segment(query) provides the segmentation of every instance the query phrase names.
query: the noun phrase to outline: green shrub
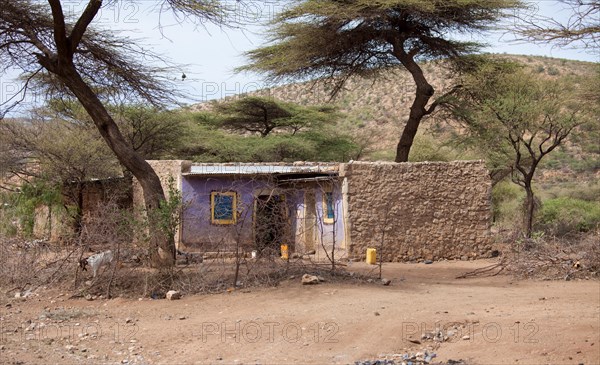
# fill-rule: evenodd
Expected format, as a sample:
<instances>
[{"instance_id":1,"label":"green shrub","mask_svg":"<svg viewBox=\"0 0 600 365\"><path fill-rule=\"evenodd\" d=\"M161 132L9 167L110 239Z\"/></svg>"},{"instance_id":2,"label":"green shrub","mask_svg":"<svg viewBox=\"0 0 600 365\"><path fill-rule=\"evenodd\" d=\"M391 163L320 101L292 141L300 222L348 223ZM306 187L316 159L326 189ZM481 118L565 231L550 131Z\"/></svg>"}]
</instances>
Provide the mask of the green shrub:
<instances>
[{"instance_id":1,"label":"green shrub","mask_svg":"<svg viewBox=\"0 0 600 365\"><path fill-rule=\"evenodd\" d=\"M561 236L571 233L581 232L585 232L596 229L600 227L600 203L571 198L559 198L546 200L538 213L538 222L539 228L544 230L549 233Z\"/></svg>"},{"instance_id":2,"label":"green shrub","mask_svg":"<svg viewBox=\"0 0 600 365\"><path fill-rule=\"evenodd\" d=\"M409 156L409 162L436 161L443 161L445 162L455 160L459 158L459 153L448 145L431 136L418 134L415 138Z\"/></svg>"},{"instance_id":3,"label":"green shrub","mask_svg":"<svg viewBox=\"0 0 600 365\"><path fill-rule=\"evenodd\" d=\"M494 186L492 190L492 209L494 222L499 223L503 223L509 226L513 226L521 218L522 212L522 205L524 193L522 188L510 181L501 181Z\"/></svg>"}]
</instances>

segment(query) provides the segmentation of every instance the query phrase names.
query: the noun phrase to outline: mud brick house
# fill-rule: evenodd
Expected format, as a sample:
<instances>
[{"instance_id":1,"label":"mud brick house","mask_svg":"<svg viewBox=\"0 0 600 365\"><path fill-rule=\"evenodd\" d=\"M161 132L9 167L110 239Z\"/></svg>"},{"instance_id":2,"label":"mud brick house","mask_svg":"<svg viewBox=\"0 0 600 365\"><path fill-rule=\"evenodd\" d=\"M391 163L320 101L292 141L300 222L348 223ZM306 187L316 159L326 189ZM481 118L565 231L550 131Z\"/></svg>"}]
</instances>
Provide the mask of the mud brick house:
<instances>
[{"instance_id":1,"label":"mud brick house","mask_svg":"<svg viewBox=\"0 0 600 365\"><path fill-rule=\"evenodd\" d=\"M278 252L281 244L289 245L290 251L302 254L314 251L317 259L326 259L325 253L335 247L336 257L363 258L368 247L383 247L378 254L386 261L401 261L425 259L462 259L488 256L491 251L490 229L491 221L491 180L482 161L403 163L374 162L318 163L309 162L253 164L236 163L218 164L196 164L179 161L149 161L165 185L171 176L184 201L183 218L176 237L178 248L191 251L265 251ZM143 207L141 187L134 181L133 196L134 206Z\"/></svg>"}]
</instances>

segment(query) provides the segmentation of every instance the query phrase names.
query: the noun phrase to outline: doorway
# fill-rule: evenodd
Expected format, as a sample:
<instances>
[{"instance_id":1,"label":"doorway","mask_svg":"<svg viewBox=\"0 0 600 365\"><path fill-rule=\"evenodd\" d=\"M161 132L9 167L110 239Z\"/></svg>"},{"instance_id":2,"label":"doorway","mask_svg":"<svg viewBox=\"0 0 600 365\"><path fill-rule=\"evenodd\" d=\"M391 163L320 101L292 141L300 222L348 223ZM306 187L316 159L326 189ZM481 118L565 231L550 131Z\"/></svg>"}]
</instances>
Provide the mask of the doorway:
<instances>
[{"instance_id":1,"label":"doorway","mask_svg":"<svg viewBox=\"0 0 600 365\"><path fill-rule=\"evenodd\" d=\"M255 210L254 229L256 246L259 254L275 254L280 255L281 244L289 244L288 233L289 231L287 207L284 195L258 195L255 201Z\"/></svg>"}]
</instances>

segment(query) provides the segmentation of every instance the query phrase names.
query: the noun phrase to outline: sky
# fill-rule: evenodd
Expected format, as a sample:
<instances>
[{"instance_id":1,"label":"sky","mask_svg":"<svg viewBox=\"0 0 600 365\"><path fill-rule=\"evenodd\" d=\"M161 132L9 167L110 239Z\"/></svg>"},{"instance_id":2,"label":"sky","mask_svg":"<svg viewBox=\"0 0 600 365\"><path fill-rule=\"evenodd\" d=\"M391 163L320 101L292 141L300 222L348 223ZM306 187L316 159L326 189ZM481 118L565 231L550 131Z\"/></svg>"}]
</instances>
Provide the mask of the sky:
<instances>
[{"instance_id":1,"label":"sky","mask_svg":"<svg viewBox=\"0 0 600 365\"><path fill-rule=\"evenodd\" d=\"M157 0L114 0L109 7L102 8L93 25L98 28L110 29L145 45L180 66L171 76L180 86L182 91L191 96L183 102L192 103L221 98L262 88L268 86L260 75L248 73L235 73L234 69L246 63L243 53L265 44L267 25L274 15L285 7L285 1L267 0L246 1L226 0L236 9L237 19L246 24L242 29L227 29L209 24L200 24L181 18L176 18L166 12L160 13ZM539 45L510 42L511 36L503 33L495 33L483 38L474 39L490 44L484 52L535 55L598 62L598 54L594 55L581 50L567 49L560 49L551 45ZM534 2L533 12L552 17L559 20L568 18L568 13L557 1L543 0ZM18 88L14 75L0 75L0 101L4 101L15 93ZM65 13L77 15L83 10L88 1L82 0L63 0ZM186 75L185 80L181 80L182 73ZM28 107L24 105L17 113Z\"/></svg>"}]
</instances>

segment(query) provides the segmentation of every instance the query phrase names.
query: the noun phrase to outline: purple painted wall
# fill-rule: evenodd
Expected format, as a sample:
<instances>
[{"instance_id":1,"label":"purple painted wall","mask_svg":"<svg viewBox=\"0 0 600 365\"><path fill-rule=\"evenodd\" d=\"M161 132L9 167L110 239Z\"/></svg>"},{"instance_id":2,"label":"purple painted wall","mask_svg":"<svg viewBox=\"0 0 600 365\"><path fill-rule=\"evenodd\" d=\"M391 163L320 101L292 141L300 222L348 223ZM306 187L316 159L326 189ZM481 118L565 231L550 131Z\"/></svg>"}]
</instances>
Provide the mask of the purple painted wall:
<instances>
[{"instance_id":1,"label":"purple painted wall","mask_svg":"<svg viewBox=\"0 0 600 365\"><path fill-rule=\"evenodd\" d=\"M185 247L213 250L229 251L235 247L235 243L239 241L244 250L251 250L255 247L253 226L254 212L254 199L256 195L275 194L285 194L288 212L289 222L291 226L289 241L293 241L295 236L297 221L297 216L301 216L304 208L304 190L300 189L275 188L273 183L267 179L245 177L241 178L228 177L185 176L182 180L182 193L184 204L184 210L181 231L181 241ZM322 238L328 246L333 242L333 232L335 226L336 246L340 246L344 234L342 201L339 186L334 189L335 210L336 219L335 224L323 224L322 219L323 215L322 192L318 186L314 190L316 200L317 220L317 245ZM210 196L212 191L235 191L237 195L238 220L236 225L216 225L211 223L211 217ZM293 242L290 242L293 250Z\"/></svg>"}]
</instances>

